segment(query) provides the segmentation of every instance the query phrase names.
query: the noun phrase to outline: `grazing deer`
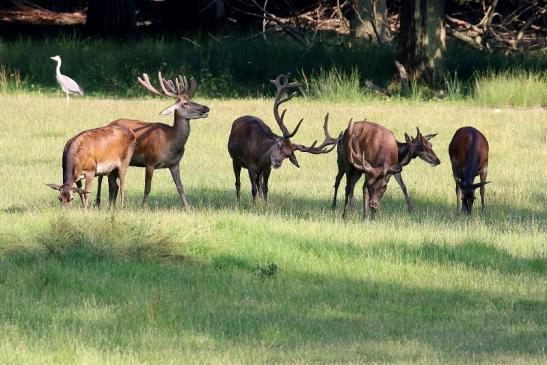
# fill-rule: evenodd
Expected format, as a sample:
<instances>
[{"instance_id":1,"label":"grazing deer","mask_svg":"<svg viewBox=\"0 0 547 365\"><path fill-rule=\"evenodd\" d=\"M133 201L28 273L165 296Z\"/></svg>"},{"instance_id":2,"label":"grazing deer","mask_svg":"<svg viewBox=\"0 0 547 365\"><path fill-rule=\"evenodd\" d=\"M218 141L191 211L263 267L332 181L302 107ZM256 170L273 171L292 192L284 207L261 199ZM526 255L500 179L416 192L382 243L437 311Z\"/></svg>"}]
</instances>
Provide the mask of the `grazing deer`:
<instances>
[{"instance_id":1,"label":"grazing deer","mask_svg":"<svg viewBox=\"0 0 547 365\"><path fill-rule=\"evenodd\" d=\"M108 126L82 132L70 139L65 145L62 158L63 180L63 185L47 184L51 188L60 191L59 199L65 206L71 207L73 199L73 192L78 192L86 210L88 207L88 202L94 177L108 175L110 206L114 206L119 187L120 193L120 204L123 209L124 202L125 178L127 168L136 145L136 139L134 133L126 127L118 126ZM81 177L86 179L85 190L81 188ZM72 187L75 182L77 187ZM119 179L119 186L116 180Z\"/></svg>"},{"instance_id":2,"label":"grazing deer","mask_svg":"<svg viewBox=\"0 0 547 365\"><path fill-rule=\"evenodd\" d=\"M483 134L475 128L468 126L460 128L456 131L452 140L449 145L449 154L452 166L453 175L456 183L457 211L460 211L460 203L464 204L461 211L471 214L473 205L475 198L475 190L480 187L481 203L481 211L484 212L485 208L485 185L490 182L486 181L488 170L488 160L489 146L487 140ZM474 179L479 174L481 182L474 184Z\"/></svg>"},{"instance_id":3,"label":"grazing deer","mask_svg":"<svg viewBox=\"0 0 547 365\"><path fill-rule=\"evenodd\" d=\"M317 140L309 147L293 143L290 140L297 132L303 120L301 119L291 134L284 124L285 110L279 114L279 106L294 97L297 93L287 94L288 90L302 86L297 82L288 82L289 75L280 74L276 79L270 81L277 89L273 109L274 117L282 132L282 136L277 135L259 118L252 116L243 116L237 119L233 123L228 143L228 149L233 162L237 202L240 202L240 175L242 167L248 169L252 190L253 203L257 194L267 202L268 182L272 166L276 169L281 167L283 160L287 158L298 168L299 164L294 152L298 151L316 154L328 153L333 149L341 137L333 138L328 134L328 114L326 115L323 127L325 136L325 140L318 146L316 146Z\"/></svg>"},{"instance_id":4,"label":"grazing deer","mask_svg":"<svg viewBox=\"0 0 547 365\"><path fill-rule=\"evenodd\" d=\"M158 75L160 85L163 92L158 91L151 83L147 74L143 74L143 79L137 78L141 85L154 94L167 96L176 99L175 103L164 109L160 114L165 116L174 112L174 122L173 126L160 123L148 123L136 120L120 119L109 124L127 127L135 133L137 140L137 145L129 166L145 167L145 186L142 206L146 205L150 191L154 169L169 168L182 203L187 211L191 210L181 182L179 165L184 153L186 143L190 133L190 119L206 118L210 109L206 106L190 101L192 95L198 85L192 77L189 84L187 78L179 76L174 82L162 78L161 71ZM100 204L100 179L96 204Z\"/></svg>"},{"instance_id":5,"label":"grazing deer","mask_svg":"<svg viewBox=\"0 0 547 365\"><path fill-rule=\"evenodd\" d=\"M347 163L345 172L347 180L345 192L345 201L343 215L345 219L347 209L352 196L355 185L364 172L365 180L363 187L363 210L364 218L368 218L378 209L380 201L386 190L390 177L401 172L403 166L408 163L413 152L413 148L407 137L407 154L399 161L397 142L391 131L375 123L365 121L353 123L351 120L342 138L342 145Z\"/></svg>"},{"instance_id":6,"label":"grazing deer","mask_svg":"<svg viewBox=\"0 0 547 365\"><path fill-rule=\"evenodd\" d=\"M411 151L410 157L403 166L407 165L414 159L418 157L432 166L437 166L441 162L433 150L430 140L438 134L433 134L423 135L417 127L417 134L415 138L411 137L405 132L405 143L397 141L397 149L398 161L403 161L404 157ZM336 209L338 189L342 178L345 174L349 163L347 159L343 139L337 144L337 156L338 172L335 179L334 190L334 195L332 203L332 210ZM402 178L401 173L397 173L393 175L404 195L408 210L413 211L414 207L409 197L406 186ZM354 196L352 191L351 196Z\"/></svg>"}]
</instances>

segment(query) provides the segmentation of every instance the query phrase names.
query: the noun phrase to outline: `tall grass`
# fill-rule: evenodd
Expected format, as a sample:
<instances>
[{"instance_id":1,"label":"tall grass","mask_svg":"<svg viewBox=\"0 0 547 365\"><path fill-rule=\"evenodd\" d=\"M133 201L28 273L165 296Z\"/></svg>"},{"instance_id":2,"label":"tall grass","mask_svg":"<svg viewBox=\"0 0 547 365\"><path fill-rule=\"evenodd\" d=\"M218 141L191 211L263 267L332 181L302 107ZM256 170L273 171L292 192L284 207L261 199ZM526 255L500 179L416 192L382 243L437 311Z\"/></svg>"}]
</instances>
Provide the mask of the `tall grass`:
<instances>
[{"instance_id":1,"label":"tall grass","mask_svg":"<svg viewBox=\"0 0 547 365\"><path fill-rule=\"evenodd\" d=\"M269 80L280 73L292 72L306 81L306 96L317 99L344 100L367 100L378 96L365 87L365 79L384 87L388 86L394 75L395 51L393 47L381 47L364 43L353 43L352 47L341 45L336 47L321 43L308 50L285 38L255 39L246 41L230 38L219 41L197 35L194 39L170 37L146 37L125 42L82 37L77 33L62 33L57 37L28 39L0 40L0 88L5 91L25 90L47 92L58 92L54 74L55 63L48 58L59 53L63 60L62 72L78 81L88 95L127 97L142 95L146 93L135 80L143 73L154 75L159 71L166 75L186 74L194 76L199 82L198 93L202 96L222 98L270 96L274 93ZM536 54L505 56L494 53L485 54L453 46L447 50L446 87L442 94L416 83L406 96L394 90L395 97L418 101L442 96L457 101L474 94L476 75L503 75L502 70L510 68L515 75L528 74L538 86L545 86L545 77L535 70L547 69L547 58ZM537 105L529 93L520 98L511 98L508 105ZM544 98L539 103L545 105Z\"/></svg>"},{"instance_id":2,"label":"tall grass","mask_svg":"<svg viewBox=\"0 0 547 365\"><path fill-rule=\"evenodd\" d=\"M500 106L517 106L524 107L547 106L547 72L538 72L506 71L504 72L491 72L481 75L476 76L474 83L474 89L473 96L475 102L481 105Z\"/></svg>"},{"instance_id":3,"label":"tall grass","mask_svg":"<svg viewBox=\"0 0 547 365\"><path fill-rule=\"evenodd\" d=\"M307 77L304 72L301 72L301 78L304 84L303 92L305 96L314 99L319 99L337 101L357 101L361 100L366 96L370 96L361 85L361 76L359 71L355 67L348 73L340 70L335 66L328 70L320 68L318 72Z\"/></svg>"}]
</instances>

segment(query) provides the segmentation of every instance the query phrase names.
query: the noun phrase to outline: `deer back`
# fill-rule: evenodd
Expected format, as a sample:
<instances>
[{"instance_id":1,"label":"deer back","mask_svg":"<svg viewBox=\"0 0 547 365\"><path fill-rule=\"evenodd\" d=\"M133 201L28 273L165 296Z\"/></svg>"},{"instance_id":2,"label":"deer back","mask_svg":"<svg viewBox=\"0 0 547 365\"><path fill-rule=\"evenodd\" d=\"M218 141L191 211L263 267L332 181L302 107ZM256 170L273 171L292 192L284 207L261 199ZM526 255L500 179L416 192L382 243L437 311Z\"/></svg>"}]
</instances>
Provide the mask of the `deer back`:
<instances>
[{"instance_id":1,"label":"deer back","mask_svg":"<svg viewBox=\"0 0 547 365\"><path fill-rule=\"evenodd\" d=\"M480 131L473 127L468 126L458 129L455 133L452 140L449 145L449 154L452 165L454 176L465 183L472 183L475 176L488 166L488 160L489 146L486 137Z\"/></svg>"},{"instance_id":2,"label":"deer back","mask_svg":"<svg viewBox=\"0 0 547 365\"><path fill-rule=\"evenodd\" d=\"M100 128L84 131L69 140L66 144L63 153L63 180L69 179L69 175L73 175L75 179L84 171L95 171L100 174L110 172L133 153L135 145L135 136L128 128L116 126L107 126Z\"/></svg>"},{"instance_id":3,"label":"deer back","mask_svg":"<svg viewBox=\"0 0 547 365\"><path fill-rule=\"evenodd\" d=\"M233 122L228 144L228 149L231 157L246 166L249 164L256 164L263 159L278 137L272 131L261 119L251 116L243 116L238 118Z\"/></svg>"},{"instance_id":4,"label":"deer back","mask_svg":"<svg viewBox=\"0 0 547 365\"><path fill-rule=\"evenodd\" d=\"M378 124L366 121L353 123L353 137L358 144L359 151L365 152L367 160L372 166L377 167L381 165L391 166L398 163L398 151L397 142L393 133L386 128ZM349 143L351 137L347 128L343 136L346 158L349 162L351 153Z\"/></svg>"}]
</instances>

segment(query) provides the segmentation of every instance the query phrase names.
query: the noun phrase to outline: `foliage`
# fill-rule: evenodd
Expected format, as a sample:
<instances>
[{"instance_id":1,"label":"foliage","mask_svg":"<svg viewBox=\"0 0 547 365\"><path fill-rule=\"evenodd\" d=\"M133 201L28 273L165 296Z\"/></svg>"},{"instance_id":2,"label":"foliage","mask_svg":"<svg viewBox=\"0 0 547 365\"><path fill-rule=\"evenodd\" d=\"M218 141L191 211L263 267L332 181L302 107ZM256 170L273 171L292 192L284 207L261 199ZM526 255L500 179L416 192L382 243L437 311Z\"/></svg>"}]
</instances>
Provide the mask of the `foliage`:
<instances>
[{"instance_id":1,"label":"foliage","mask_svg":"<svg viewBox=\"0 0 547 365\"><path fill-rule=\"evenodd\" d=\"M136 78L146 71L154 79L158 70L166 75L185 74L195 76L199 82L198 95L219 98L270 96L274 93L269 80L280 73L291 72L306 82L306 95L312 98L324 98L340 100L369 99L372 93L364 87L366 79L384 87L391 82L394 74L394 53L391 48L357 43L347 46L334 47L321 43L306 52L297 44L284 38L256 39L246 41L227 39L221 42L197 37L193 39L147 37L138 41L126 42L81 37L76 33L62 33L57 37L44 40L21 39L13 41L0 41L0 89L6 91L30 91L51 93L58 90L54 75L55 64L47 57L58 54L63 58L62 72L78 81L87 95L110 96L121 97L146 95L146 91L137 84ZM538 73L547 68L547 60L540 54L504 56L496 53L481 53L453 45L447 50L447 78L451 79L451 86L446 90L451 98L456 99L462 97L451 92L459 92L464 96L473 94L475 75L512 69L514 73ZM436 97L436 91L427 91L425 85L415 84L411 99L432 97ZM458 90L453 89L457 82Z\"/></svg>"}]
</instances>

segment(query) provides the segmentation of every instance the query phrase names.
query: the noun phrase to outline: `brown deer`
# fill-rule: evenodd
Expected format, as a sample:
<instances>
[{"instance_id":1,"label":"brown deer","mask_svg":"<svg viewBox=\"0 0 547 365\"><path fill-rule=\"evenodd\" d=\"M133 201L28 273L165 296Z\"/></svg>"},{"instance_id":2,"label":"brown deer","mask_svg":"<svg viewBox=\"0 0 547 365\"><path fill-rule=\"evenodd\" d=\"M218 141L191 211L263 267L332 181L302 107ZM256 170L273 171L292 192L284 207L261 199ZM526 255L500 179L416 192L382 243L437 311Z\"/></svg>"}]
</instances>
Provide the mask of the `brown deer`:
<instances>
[{"instance_id":1,"label":"brown deer","mask_svg":"<svg viewBox=\"0 0 547 365\"><path fill-rule=\"evenodd\" d=\"M397 147L398 161L402 161L404 157L409 153L409 147L412 152L409 159L403 166L407 165L414 159L418 157L432 166L437 166L441 162L433 150L430 140L438 134L429 134L424 137L417 126L417 134L414 138L405 133L405 143L397 141ZM334 195L332 203L332 210L336 209L338 189L342 178L345 174L349 163L346 156L346 152L343 143L342 139L337 146L337 156L338 172L335 179L334 190ZM406 186L402 178L401 172L393 175L404 195L408 210L413 212L414 208L409 197Z\"/></svg>"},{"instance_id":2,"label":"brown deer","mask_svg":"<svg viewBox=\"0 0 547 365\"><path fill-rule=\"evenodd\" d=\"M345 151L345 157L348 162L345 173L347 178L343 216L345 218L347 209L353 194L354 187L361 175L365 173L365 181L363 187L363 210L364 218L369 218L379 207L380 201L386 190L390 177L401 172L403 166L408 163L413 152L412 146L407 140L407 154L399 162L397 142L391 131L375 123L365 121L353 123L351 120L342 138L342 146Z\"/></svg>"},{"instance_id":3,"label":"brown deer","mask_svg":"<svg viewBox=\"0 0 547 365\"><path fill-rule=\"evenodd\" d=\"M126 127L118 126L107 126L82 132L70 139L65 145L62 158L63 180L63 185L47 184L51 188L60 191L59 199L65 206L71 207L73 199L73 192L78 192L86 210L88 206L88 202L94 177L108 175L110 206L114 207L119 187L120 193L120 205L123 209L124 201L125 181L126 171L136 144L136 139L134 133ZM85 191L82 187L82 178L86 179ZM75 182L77 187L72 186ZM116 180L119 179L119 186Z\"/></svg>"},{"instance_id":4,"label":"brown deer","mask_svg":"<svg viewBox=\"0 0 547 365\"><path fill-rule=\"evenodd\" d=\"M188 81L185 77L180 76L175 79L175 83L162 77L159 71L158 76L162 92L158 91L151 83L147 74L143 74L143 79L138 78L140 84L155 95L164 95L176 99L175 103L164 109L160 114L165 116L174 112L174 122L173 126L160 123L149 123L136 120L120 119L109 124L127 127L135 133L137 140L137 145L129 166L145 167L145 186L142 204L146 205L150 193L153 174L155 169L169 168L182 203L187 211L191 210L181 182L179 165L184 153L186 143L190 133L190 119L206 118L210 109L206 106L190 101L192 95L196 89L197 85L196 81L192 78ZM96 204L100 204L100 179Z\"/></svg>"},{"instance_id":5,"label":"brown deer","mask_svg":"<svg viewBox=\"0 0 547 365\"><path fill-rule=\"evenodd\" d=\"M252 116L243 116L237 119L233 123L228 143L228 150L233 161L237 202L240 202L240 175L242 166L248 170L252 191L253 202L255 202L257 193L267 202L268 182L272 166L276 169L281 167L283 160L287 158L298 168L299 164L294 152L298 151L316 154L328 153L333 149L341 137L333 138L328 134L328 114L326 115L323 127L325 136L325 140L317 147L317 140L309 147L291 142L290 138L295 136L303 120L301 119L292 133L288 131L284 123L285 110L280 114L278 109L281 104L286 102L294 97L297 93L287 94L288 90L302 86L297 82L288 82L289 76L282 74L270 82L277 88L273 109L275 119L282 132L282 136L277 135L259 118Z\"/></svg>"},{"instance_id":6,"label":"brown deer","mask_svg":"<svg viewBox=\"0 0 547 365\"><path fill-rule=\"evenodd\" d=\"M463 204L462 211L471 215L473 205L475 198L475 190L480 187L481 203L481 211L484 212L485 208L485 185L490 182L486 181L488 170L488 160L489 146L486 138L480 131L472 127L469 126L460 128L456 131L449 145L449 154L452 166L453 175L456 183L457 211L460 211L460 204ZM478 174L480 177L480 183L474 183L474 179Z\"/></svg>"}]
</instances>

